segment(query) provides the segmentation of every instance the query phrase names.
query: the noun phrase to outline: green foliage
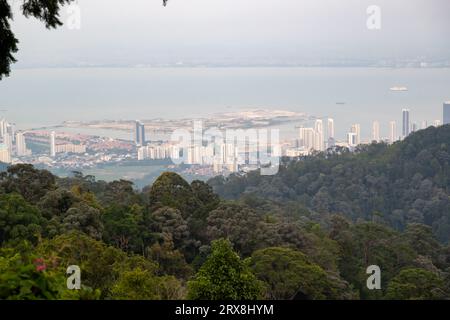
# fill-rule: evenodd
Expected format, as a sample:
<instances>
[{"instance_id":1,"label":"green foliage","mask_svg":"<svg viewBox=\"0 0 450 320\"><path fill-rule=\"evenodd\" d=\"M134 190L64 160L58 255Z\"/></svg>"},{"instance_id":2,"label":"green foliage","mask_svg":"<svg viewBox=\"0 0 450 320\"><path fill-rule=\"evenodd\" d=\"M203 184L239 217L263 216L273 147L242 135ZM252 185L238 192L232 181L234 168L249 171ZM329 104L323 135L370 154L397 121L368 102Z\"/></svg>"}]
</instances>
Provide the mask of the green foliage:
<instances>
[{"instance_id":1,"label":"green foliage","mask_svg":"<svg viewBox=\"0 0 450 320\"><path fill-rule=\"evenodd\" d=\"M151 236L149 232L143 225L143 209L137 205L131 207L124 206L112 205L107 208L101 218L104 226L103 238L106 243L113 245L122 250L127 252L144 253L145 247L150 241Z\"/></svg>"},{"instance_id":2,"label":"green foliage","mask_svg":"<svg viewBox=\"0 0 450 320\"><path fill-rule=\"evenodd\" d=\"M171 235L164 233L160 241L149 248L149 257L159 265L159 272L165 275L173 275L178 277L176 278L187 279L191 275L192 269L187 263L184 256L180 251L175 249Z\"/></svg>"},{"instance_id":3,"label":"green foliage","mask_svg":"<svg viewBox=\"0 0 450 320\"><path fill-rule=\"evenodd\" d=\"M205 230L206 228L206 219L209 211L215 208L218 204L217 196L213 194L211 188L202 182L194 181L191 186L178 174L171 172L165 172L156 180L148 192L151 211L155 211L161 208L166 207L178 210L183 218L187 221L193 237L202 240L206 240Z\"/></svg>"},{"instance_id":4,"label":"green foliage","mask_svg":"<svg viewBox=\"0 0 450 320\"><path fill-rule=\"evenodd\" d=\"M212 252L193 280L188 283L189 292L188 297L195 300L252 300L260 298L262 294L262 285L256 278L251 271L246 261L242 261L238 255L233 250L231 244L228 240L221 239L212 242Z\"/></svg>"},{"instance_id":5,"label":"green foliage","mask_svg":"<svg viewBox=\"0 0 450 320\"><path fill-rule=\"evenodd\" d=\"M35 169L31 164L20 164L8 167L7 171L0 173L0 193L11 193L15 192L21 194L25 200L35 204L49 191L55 189L55 177L48 171Z\"/></svg>"},{"instance_id":6,"label":"green foliage","mask_svg":"<svg viewBox=\"0 0 450 320\"><path fill-rule=\"evenodd\" d=\"M153 184L149 192L149 196L150 204L153 209L157 209L163 207L168 207L179 210L182 214L184 218L187 218L195 212L200 205L200 201L195 196L190 186L182 177L175 173L171 172L164 172Z\"/></svg>"},{"instance_id":7,"label":"green foliage","mask_svg":"<svg viewBox=\"0 0 450 320\"><path fill-rule=\"evenodd\" d=\"M246 206L230 203L224 203L210 213L208 219L207 235L209 240L223 238L227 238L232 242L236 250L241 254L245 256L249 256L256 249L264 247L265 243L276 240L276 235L270 236L274 233L270 231L270 224L268 224L253 210Z\"/></svg>"},{"instance_id":8,"label":"green foliage","mask_svg":"<svg viewBox=\"0 0 450 320\"><path fill-rule=\"evenodd\" d=\"M118 280L111 290L111 298L121 300L159 300L163 299L166 300L179 299L183 297L183 291L179 282L173 277L161 277L163 278L155 277L150 271L137 268L130 271L124 271L120 276Z\"/></svg>"},{"instance_id":9,"label":"green foliage","mask_svg":"<svg viewBox=\"0 0 450 320\"><path fill-rule=\"evenodd\" d=\"M385 144L374 144L359 147L356 153L342 152L341 148L331 149L324 153L286 162L275 176L262 176L257 172L251 172L245 175L232 175L228 178L218 177L212 179L208 182L221 197L227 199L238 199L250 195L272 202L288 211L288 203L300 203L309 209L311 218L323 221L331 214L341 214L352 221L363 220L386 224L398 230L403 230L408 224L417 223L428 225L432 228L433 233L441 242L446 243L450 240L450 124L437 128L433 127L414 133L402 142L389 146Z\"/></svg>"},{"instance_id":10,"label":"green foliage","mask_svg":"<svg viewBox=\"0 0 450 320\"><path fill-rule=\"evenodd\" d=\"M45 299L57 299L59 296L65 282L63 276L58 279L52 277L46 272L37 270L37 266L33 263L33 259L27 256L23 256L19 253L14 254L12 249L7 250L3 249L0 256L0 299L24 300Z\"/></svg>"},{"instance_id":11,"label":"green foliage","mask_svg":"<svg viewBox=\"0 0 450 320\"><path fill-rule=\"evenodd\" d=\"M41 216L37 208L27 203L23 197L17 194L0 194L0 245L6 242L10 242L26 240L36 243L42 231L45 220Z\"/></svg>"},{"instance_id":12,"label":"green foliage","mask_svg":"<svg viewBox=\"0 0 450 320\"><path fill-rule=\"evenodd\" d=\"M386 299L399 300L422 300L443 299L446 295L443 285L443 280L437 275L431 272L421 269L405 269L392 279L387 290Z\"/></svg>"},{"instance_id":13,"label":"green foliage","mask_svg":"<svg viewBox=\"0 0 450 320\"><path fill-rule=\"evenodd\" d=\"M300 297L303 299L335 299L350 298L354 297L347 284L338 278L334 278L329 275L319 266L313 263L301 252L287 248L276 247L272 248L268 248L254 252L251 259L251 266L256 276L266 284L266 296L268 299L283 300L288 300ZM343 286L345 290L339 290Z\"/></svg>"},{"instance_id":14,"label":"green foliage","mask_svg":"<svg viewBox=\"0 0 450 320\"><path fill-rule=\"evenodd\" d=\"M99 298L99 292L83 286L81 290L68 290L66 286L66 278L64 272L59 272L52 263L36 256L30 252L30 247L25 244L25 250L18 252L12 248L6 248L0 249L0 299L21 300L77 299L95 299Z\"/></svg>"},{"instance_id":15,"label":"green foliage","mask_svg":"<svg viewBox=\"0 0 450 320\"><path fill-rule=\"evenodd\" d=\"M10 72L10 65L16 61L13 55L15 53L18 51L18 46L17 48L18 41L11 30L10 26L10 22L13 18L12 13L10 6L6 0L2 0L0 3L0 45L0 81L3 76L8 76Z\"/></svg>"},{"instance_id":16,"label":"green foliage","mask_svg":"<svg viewBox=\"0 0 450 320\"><path fill-rule=\"evenodd\" d=\"M101 219L101 215L99 210L90 206L83 202L82 202L68 209L62 220L62 227L65 232L76 231L81 231L95 239L102 239L103 225Z\"/></svg>"},{"instance_id":17,"label":"green foliage","mask_svg":"<svg viewBox=\"0 0 450 320\"><path fill-rule=\"evenodd\" d=\"M448 126L415 134L394 146L379 144L361 147L354 155L340 148L287 163L281 167L278 176L265 177L253 172L243 176L217 177L210 182L215 189L237 199L233 201L220 200L208 185L199 181L188 183L175 173L165 173L150 187L138 192L129 181L104 182L77 172L70 178L58 178L46 171L38 170L28 165L13 165L0 175L0 299L208 299L442 299L450 297L450 247L442 244L449 236L448 178ZM65 289L66 267L77 264L81 268L82 290L74 291ZM368 290L366 268L374 264L381 267L382 290ZM423 153L416 145L426 148L429 154Z\"/></svg>"},{"instance_id":18,"label":"green foliage","mask_svg":"<svg viewBox=\"0 0 450 320\"><path fill-rule=\"evenodd\" d=\"M171 237L176 247L181 248L189 245L189 240L190 236L189 229L187 221L183 218L181 213L179 210L168 207L163 207L151 213L149 218L148 225L149 229L154 233L161 236L164 234L169 234Z\"/></svg>"},{"instance_id":19,"label":"green foliage","mask_svg":"<svg viewBox=\"0 0 450 320\"><path fill-rule=\"evenodd\" d=\"M107 246L103 242L95 240L85 234L77 232L70 232L50 240L43 241L36 249L40 256L52 261L57 265L61 267L61 272L70 265L78 265L82 271L83 284L94 289L99 289L102 293L102 297L107 297L110 293L111 288L122 272L139 267L152 273L156 273L157 265L141 256L129 256L121 250Z\"/></svg>"}]
</instances>

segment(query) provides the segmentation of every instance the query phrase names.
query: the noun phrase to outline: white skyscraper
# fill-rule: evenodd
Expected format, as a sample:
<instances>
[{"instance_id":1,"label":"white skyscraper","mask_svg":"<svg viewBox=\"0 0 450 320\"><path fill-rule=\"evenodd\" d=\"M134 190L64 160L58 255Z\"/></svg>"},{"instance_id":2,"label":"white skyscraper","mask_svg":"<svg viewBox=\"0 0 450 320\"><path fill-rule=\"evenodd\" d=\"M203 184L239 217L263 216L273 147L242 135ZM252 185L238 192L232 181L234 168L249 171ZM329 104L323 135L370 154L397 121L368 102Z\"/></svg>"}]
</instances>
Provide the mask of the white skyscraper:
<instances>
[{"instance_id":1,"label":"white skyscraper","mask_svg":"<svg viewBox=\"0 0 450 320\"><path fill-rule=\"evenodd\" d=\"M55 157L56 155L56 135L54 131L52 131L50 135L50 155L51 157Z\"/></svg>"},{"instance_id":2,"label":"white skyscraper","mask_svg":"<svg viewBox=\"0 0 450 320\"><path fill-rule=\"evenodd\" d=\"M8 123L5 119L1 119L0 122L0 138L3 138L7 132L7 129Z\"/></svg>"},{"instance_id":3,"label":"white skyscraper","mask_svg":"<svg viewBox=\"0 0 450 320\"><path fill-rule=\"evenodd\" d=\"M11 155L8 149L8 147L7 145L3 143L4 144L0 144L0 162L5 163L11 163Z\"/></svg>"},{"instance_id":4,"label":"white skyscraper","mask_svg":"<svg viewBox=\"0 0 450 320\"><path fill-rule=\"evenodd\" d=\"M404 138L408 136L411 132L410 127L410 110L408 109L403 109L402 112L402 137Z\"/></svg>"},{"instance_id":5,"label":"white skyscraper","mask_svg":"<svg viewBox=\"0 0 450 320\"><path fill-rule=\"evenodd\" d=\"M323 151L324 149L324 138L323 121L319 119L315 121L315 134L314 149L318 151Z\"/></svg>"},{"instance_id":6,"label":"white skyscraper","mask_svg":"<svg viewBox=\"0 0 450 320\"><path fill-rule=\"evenodd\" d=\"M30 154L30 152L27 148L26 143L24 136L22 132L17 132L16 135L16 150L17 156L25 156Z\"/></svg>"},{"instance_id":7,"label":"white skyscraper","mask_svg":"<svg viewBox=\"0 0 450 320\"><path fill-rule=\"evenodd\" d=\"M446 101L448 102L444 102L443 107L443 124L445 125L450 124L450 101Z\"/></svg>"},{"instance_id":8,"label":"white skyscraper","mask_svg":"<svg viewBox=\"0 0 450 320\"><path fill-rule=\"evenodd\" d=\"M429 126L428 125L426 120L423 120L421 124L421 129L425 129Z\"/></svg>"},{"instance_id":9,"label":"white skyscraper","mask_svg":"<svg viewBox=\"0 0 450 320\"><path fill-rule=\"evenodd\" d=\"M7 148L10 155L12 154L13 146L12 138L10 134L7 131L3 137L3 142Z\"/></svg>"},{"instance_id":10,"label":"white skyscraper","mask_svg":"<svg viewBox=\"0 0 450 320\"><path fill-rule=\"evenodd\" d=\"M307 151L309 151L315 147L314 140L315 142L315 132L313 128L300 128L299 131L299 145L300 147L304 147Z\"/></svg>"},{"instance_id":11,"label":"white skyscraper","mask_svg":"<svg viewBox=\"0 0 450 320\"><path fill-rule=\"evenodd\" d=\"M379 142L380 140L380 123L378 121L374 121L372 127L372 141Z\"/></svg>"},{"instance_id":12,"label":"white skyscraper","mask_svg":"<svg viewBox=\"0 0 450 320\"><path fill-rule=\"evenodd\" d=\"M349 132L347 135L347 142L349 147L354 147L358 145L357 142L357 134L353 132Z\"/></svg>"},{"instance_id":13,"label":"white skyscraper","mask_svg":"<svg viewBox=\"0 0 450 320\"><path fill-rule=\"evenodd\" d=\"M328 139L334 139L335 137L334 123L334 119L329 118L327 122L328 126L327 128L328 130Z\"/></svg>"},{"instance_id":14,"label":"white skyscraper","mask_svg":"<svg viewBox=\"0 0 450 320\"><path fill-rule=\"evenodd\" d=\"M390 143L395 143L393 142L397 141L397 130L396 123L395 121L391 121L389 124L389 128L390 130L389 139Z\"/></svg>"},{"instance_id":15,"label":"white skyscraper","mask_svg":"<svg viewBox=\"0 0 450 320\"><path fill-rule=\"evenodd\" d=\"M361 131L360 124L353 124L350 131L351 133L355 133L355 137L356 145L359 145L361 142Z\"/></svg>"}]
</instances>

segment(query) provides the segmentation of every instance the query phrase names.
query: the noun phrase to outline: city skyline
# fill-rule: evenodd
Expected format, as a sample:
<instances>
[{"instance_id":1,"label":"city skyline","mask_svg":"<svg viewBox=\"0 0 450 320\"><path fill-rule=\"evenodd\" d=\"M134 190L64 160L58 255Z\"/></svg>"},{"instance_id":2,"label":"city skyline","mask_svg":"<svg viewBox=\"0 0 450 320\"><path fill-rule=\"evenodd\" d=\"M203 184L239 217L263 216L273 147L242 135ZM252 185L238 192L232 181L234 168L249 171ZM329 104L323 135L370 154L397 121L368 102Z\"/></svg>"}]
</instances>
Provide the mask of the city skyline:
<instances>
[{"instance_id":1,"label":"city skyline","mask_svg":"<svg viewBox=\"0 0 450 320\"><path fill-rule=\"evenodd\" d=\"M251 145L237 146L233 143L225 141L220 145L199 145L186 148L181 148L175 143L169 140L156 141L148 138L145 123L140 120L134 120L132 133L128 142L107 138L100 139L89 135L81 139L74 137L70 134L54 130L44 131L24 130L16 131L15 125L2 118L0 122L0 162L9 163L21 163L21 159L36 164L41 164L57 168L61 166L65 168L76 167L84 168L93 167L101 163L117 163L134 160L141 161L168 161L172 163L198 167L198 169L186 169L190 172L199 172L211 176L236 172L256 170L258 166L252 165L250 159L255 158L251 153L257 154L257 150L253 150ZM439 126L444 123L448 104L443 102L443 120L438 119L431 121L414 118L410 108L398 109L402 117L402 131L400 136L397 132L397 123L394 119L385 124L388 130L382 130L382 123L378 120L373 120L370 125L370 134L362 135L361 130L365 127L358 123L353 123L348 130L346 136L336 136L335 129L336 120L332 118L318 118L312 121L312 126L301 125L298 129L292 123L290 131L298 130L296 138L283 138L278 143L268 145L278 156L297 157L306 156L316 152L321 152L336 146L345 147L352 151L360 144L369 144L373 142L382 142L391 144L397 141L405 139L409 134L421 129L425 129L430 126ZM97 145L106 143L111 144L99 153ZM41 146L40 151L34 152L36 143ZM28 148L27 138L35 146ZM117 146L124 149L117 153ZM47 153L41 148L48 149ZM246 134L246 129L241 132Z\"/></svg>"}]
</instances>

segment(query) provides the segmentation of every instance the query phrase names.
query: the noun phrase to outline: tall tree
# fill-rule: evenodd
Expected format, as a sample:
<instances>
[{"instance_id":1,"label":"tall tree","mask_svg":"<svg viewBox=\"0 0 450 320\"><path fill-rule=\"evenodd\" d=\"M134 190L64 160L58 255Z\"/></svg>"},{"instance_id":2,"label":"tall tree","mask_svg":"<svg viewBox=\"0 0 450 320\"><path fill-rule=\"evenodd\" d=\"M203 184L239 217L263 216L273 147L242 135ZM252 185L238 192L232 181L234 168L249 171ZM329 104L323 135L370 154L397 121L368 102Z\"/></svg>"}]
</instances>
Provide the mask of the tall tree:
<instances>
[{"instance_id":1,"label":"tall tree","mask_svg":"<svg viewBox=\"0 0 450 320\"><path fill-rule=\"evenodd\" d=\"M189 290L188 297L195 300L252 300L260 298L262 294L262 284L256 278L250 269L246 261L242 261L236 252L233 251L231 244L228 240L220 239L212 243L212 252L193 280L188 283Z\"/></svg>"}]
</instances>

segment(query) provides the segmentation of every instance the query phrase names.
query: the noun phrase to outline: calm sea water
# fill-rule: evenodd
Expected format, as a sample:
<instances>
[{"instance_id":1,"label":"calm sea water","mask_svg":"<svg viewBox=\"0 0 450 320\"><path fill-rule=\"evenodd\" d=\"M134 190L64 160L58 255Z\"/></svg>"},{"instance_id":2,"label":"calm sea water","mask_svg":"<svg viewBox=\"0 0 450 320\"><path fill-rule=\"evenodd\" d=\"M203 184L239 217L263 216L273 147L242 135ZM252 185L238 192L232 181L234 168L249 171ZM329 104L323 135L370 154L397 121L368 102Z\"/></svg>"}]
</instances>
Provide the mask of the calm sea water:
<instances>
[{"instance_id":1,"label":"calm sea water","mask_svg":"<svg viewBox=\"0 0 450 320\"><path fill-rule=\"evenodd\" d=\"M251 108L281 109L308 113L315 116L328 116L334 118L338 138L343 138L352 123L361 123L362 135L369 136L373 119L381 122L381 134L387 137L389 120L397 120L400 134L401 109L407 107L411 109L411 120L420 124L424 120L431 121L442 118L442 103L450 99L450 69L388 69L366 68L87 68L83 69L34 69L14 70L9 78L0 81L0 109L7 109L0 113L22 129L55 124L68 120L179 118L210 115L219 112L228 112ZM408 86L409 92L393 92L388 89L393 86Z\"/></svg>"}]
</instances>

